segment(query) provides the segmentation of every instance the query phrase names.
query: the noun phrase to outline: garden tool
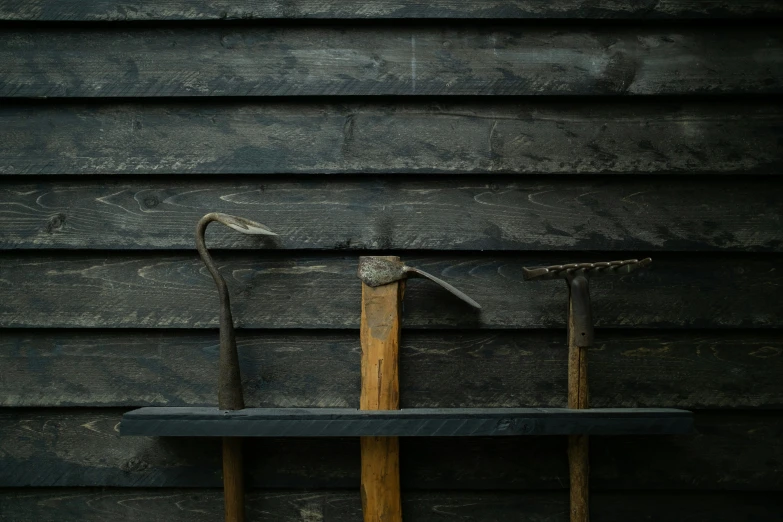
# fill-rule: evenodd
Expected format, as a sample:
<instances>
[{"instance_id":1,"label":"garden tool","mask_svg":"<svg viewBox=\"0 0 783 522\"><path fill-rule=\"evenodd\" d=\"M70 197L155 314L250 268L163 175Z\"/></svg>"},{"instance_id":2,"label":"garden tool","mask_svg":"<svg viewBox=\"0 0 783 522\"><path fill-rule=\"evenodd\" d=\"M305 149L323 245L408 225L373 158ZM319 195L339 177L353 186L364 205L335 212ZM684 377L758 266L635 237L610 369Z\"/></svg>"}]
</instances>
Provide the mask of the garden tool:
<instances>
[{"instance_id":1,"label":"garden tool","mask_svg":"<svg viewBox=\"0 0 783 522\"><path fill-rule=\"evenodd\" d=\"M640 260L635 259L620 261L558 265L533 269L523 268L523 278L528 281L559 279L565 279L569 290L567 333L569 350L568 361L568 408L577 409L589 409L587 371L587 350L593 343L593 323L588 281L590 277L603 274L614 274L623 275L651 264L651 257ZM569 435L568 447L570 478L570 522L587 522L589 518L589 489L588 485L589 467L589 454L588 435Z\"/></svg>"},{"instance_id":2,"label":"garden tool","mask_svg":"<svg viewBox=\"0 0 783 522\"><path fill-rule=\"evenodd\" d=\"M398 358L402 315L402 301L407 277L418 276L430 279L476 308L481 308L478 303L448 283L419 269L407 266L394 256L360 257L358 276L362 280L361 343L362 350L360 410L400 410L399 393ZM402 522L399 468L399 443L397 437L361 437L361 496L365 522Z\"/></svg>"},{"instance_id":3,"label":"garden tool","mask_svg":"<svg viewBox=\"0 0 783 522\"><path fill-rule=\"evenodd\" d=\"M243 218L220 213L208 213L198 223L196 229L196 246L202 260L216 283L220 299L220 331L218 393L218 407L222 410L233 410L244 409L244 404L236 342L228 289L227 285L215 264L205 245L205 231L210 222L218 222L244 234L257 235L277 235L263 225ZM241 438L233 437L223 437L223 469L225 516L226 522L243 522L245 518L244 499L244 485Z\"/></svg>"}]
</instances>

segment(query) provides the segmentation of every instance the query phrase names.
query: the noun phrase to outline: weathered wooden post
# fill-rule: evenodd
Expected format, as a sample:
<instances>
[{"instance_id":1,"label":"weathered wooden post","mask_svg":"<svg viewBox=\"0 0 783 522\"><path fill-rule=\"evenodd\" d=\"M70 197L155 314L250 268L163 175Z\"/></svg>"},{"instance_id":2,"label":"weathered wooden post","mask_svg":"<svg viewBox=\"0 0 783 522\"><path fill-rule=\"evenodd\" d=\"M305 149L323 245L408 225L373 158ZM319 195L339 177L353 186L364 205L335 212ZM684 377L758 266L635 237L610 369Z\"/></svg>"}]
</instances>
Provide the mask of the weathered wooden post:
<instances>
[{"instance_id":1,"label":"weathered wooden post","mask_svg":"<svg viewBox=\"0 0 783 522\"><path fill-rule=\"evenodd\" d=\"M362 350L360 410L395 410L400 408L398 360L402 315L402 303L405 287L405 279L374 287L362 282L361 343ZM361 495L365 522L398 522L402 521L399 469L399 441L397 437L361 437ZM400 262L399 257L390 257L377 258Z\"/></svg>"},{"instance_id":2,"label":"weathered wooden post","mask_svg":"<svg viewBox=\"0 0 783 522\"><path fill-rule=\"evenodd\" d=\"M222 410L237 410L245 408L241 383L240 370L228 289L227 285L214 262L205 245L205 228L212 222L218 222L244 234L259 235L276 235L264 225L239 217L218 213L211 213L206 215L198 222L196 230L196 246L201 258L217 285L220 301L220 333L218 391L218 407ZM242 439L237 437L223 437L223 478L224 486L225 518L226 522L245 522L244 496L244 482L242 448Z\"/></svg>"},{"instance_id":3,"label":"weathered wooden post","mask_svg":"<svg viewBox=\"0 0 783 522\"><path fill-rule=\"evenodd\" d=\"M568 316L567 321L568 337L568 409L589 409L589 398L587 374L587 352L593 341L594 334L588 277L599 274L626 274L651 263L650 257L640 261L635 259L622 261L570 264L531 269L523 268L524 280L538 280L565 279L568 289ZM570 522L589 522L589 440L587 434L569 435L568 444L569 472L570 476Z\"/></svg>"},{"instance_id":4,"label":"weathered wooden post","mask_svg":"<svg viewBox=\"0 0 783 522\"><path fill-rule=\"evenodd\" d=\"M398 362L402 317L402 302L405 289L405 278L417 276L430 279L476 308L481 308L479 304L453 286L438 278L418 269L404 265L397 256L373 256L360 258L358 275L362 281L361 342L362 352L360 410L391 410L400 408ZM361 437L361 494L365 522L402 522L399 470L399 442L397 437Z\"/></svg>"}]
</instances>

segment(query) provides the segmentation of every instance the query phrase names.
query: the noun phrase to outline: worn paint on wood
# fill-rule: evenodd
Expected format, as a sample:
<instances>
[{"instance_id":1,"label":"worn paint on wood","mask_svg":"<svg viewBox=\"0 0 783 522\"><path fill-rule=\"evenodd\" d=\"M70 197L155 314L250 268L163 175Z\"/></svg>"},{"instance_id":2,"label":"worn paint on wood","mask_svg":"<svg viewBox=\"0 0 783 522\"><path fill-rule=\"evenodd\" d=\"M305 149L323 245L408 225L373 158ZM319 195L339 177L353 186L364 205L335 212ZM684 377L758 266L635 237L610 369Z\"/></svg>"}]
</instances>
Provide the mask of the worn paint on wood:
<instances>
[{"instance_id":1,"label":"worn paint on wood","mask_svg":"<svg viewBox=\"0 0 783 522\"><path fill-rule=\"evenodd\" d=\"M0 184L0 249L192 249L192 227L205 213L215 211L243 216L265 223L279 234L276 244L285 249L360 250L376 249L511 250L783 251L783 201L775 195L783 189L783 183L767 177L725 178L709 180L667 178L529 178L514 182L505 177L483 178L432 178L426 181L405 178L301 180L275 178L261 182L184 179L178 183L136 180L121 182L107 180ZM207 231L210 248L253 248L259 240L216 227Z\"/></svg>"},{"instance_id":2,"label":"worn paint on wood","mask_svg":"<svg viewBox=\"0 0 783 522\"><path fill-rule=\"evenodd\" d=\"M1 0L0 5L0 20L65 21L140 21L163 20L222 20L279 19L379 19L439 18L492 19L516 18L525 19L567 18L604 19L655 19L710 18L714 19L765 18L783 15L783 4L768 0L686 0L644 1L624 0L604 2L587 2L583 0L562 0L556 3L546 0L433 0L426 2L414 0L365 0L358 5L340 0L246 0L242 2L222 0L28 0L24 2Z\"/></svg>"},{"instance_id":3,"label":"worn paint on wood","mask_svg":"<svg viewBox=\"0 0 783 522\"><path fill-rule=\"evenodd\" d=\"M188 255L73 254L66 256L7 254L0 260L0 287L5 297L0 304L0 324L10 327L213 328L217 325L214 282L195 253ZM612 284L596 285L592 296L597 327L759 328L783 325L783 310L778 305L782 277L776 254L700 255L657 254L652 269L612 279ZM452 255L406 258L407 263L440 277L485 305L481 312L424 279L408 282L405 327L416 328L456 327L463 328L562 328L566 324L561 281L543 282L535 285L523 282L523 266L546 266L564 262L596 261L621 257L615 254L574 255ZM272 252L274 242L267 242L256 251L215 257L229 286L236 325L241 328L359 328L360 288L356 278L357 256L296 256Z\"/></svg>"},{"instance_id":4,"label":"worn paint on wood","mask_svg":"<svg viewBox=\"0 0 783 522\"><path fill-rule=\"evenodd\" d=\"M256 25L209 26L125 27L121 30L85 27L78 30L39 26L32 30L4 30L0 37L0 97L101 97L369 95L428 96L478 95L665 95L702 94L783 94L783 40L777 26L756 24L723 26L720 31L701 25L670 27L614 25L607 26L535 25L524 29L506 24L489 27L443 25L402 27L398 24L375 27L359 26L292 26L260 27Z\"/></svg>"},{"instance_id":5,"label":"worn paint on wood","mask_svg":"<svg viewBox=\"0 0 783 522\"><path fill-rule=\"evenodd\" d=\"M58 409L13 409L0 412L0 487L59 487L82 486L163 487L220 487L220 439L120 437L116 427L124 410ZM778 464L783 458L783 418L780 414L701 412L696 414L696 435L594 437L591 441L592 463L591 478L593 490L642 489L686 490L783 490L783 472ZM565 489L568 479L565 438L561 437L527 437L523 445L514 437L480 438L413 438L400 440L402 489L448 489L481 490ZM302 439L263 439L244 446L248 487L306 488L359 488L359 439Z\"/></svg>"},{"instance_id":6,"label":"worn paint on wood","mask_svg":"<svg viewBox=\"0 0 783 522\"><path fill-rule=\"evenodd\" d=\"M625 99L556 102L549 99L512 103L492 99L482 104L395 102L390 104L257 102L216 103L212 101L156 104L130 103L67 104L47 102L0 107L0 125L12 139L0 141L0 174L142 174L399 173L626 174L630 173L715 174L779 174L783 168L783 108L767 100L711 102L685 100Z\"/></svg>"}]
</instances>

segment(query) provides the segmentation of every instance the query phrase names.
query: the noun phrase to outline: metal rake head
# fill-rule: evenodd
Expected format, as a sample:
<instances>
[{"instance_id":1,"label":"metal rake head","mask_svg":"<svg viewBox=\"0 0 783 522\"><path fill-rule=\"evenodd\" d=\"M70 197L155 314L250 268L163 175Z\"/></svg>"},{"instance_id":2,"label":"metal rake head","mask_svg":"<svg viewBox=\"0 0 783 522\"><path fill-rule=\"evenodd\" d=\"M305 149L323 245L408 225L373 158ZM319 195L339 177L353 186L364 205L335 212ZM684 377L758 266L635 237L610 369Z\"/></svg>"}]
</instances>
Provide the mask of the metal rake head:
<instances>
[{"instance_id":1,"label":"metal rake head","mask_svg":"<svg viewBox=\"0 0 783 522\"><path fill-rule=\"evenodd\" d=\"M578 275L590 276L608 274L624 275L640 268L648 266L652 261L650 257L640 260L634 259L618 261L587 263L576 263L534 268L523 268L523 280L530 281L550 280L561 278L567 279L572 278Z\"/></svg>"}]
</instances>

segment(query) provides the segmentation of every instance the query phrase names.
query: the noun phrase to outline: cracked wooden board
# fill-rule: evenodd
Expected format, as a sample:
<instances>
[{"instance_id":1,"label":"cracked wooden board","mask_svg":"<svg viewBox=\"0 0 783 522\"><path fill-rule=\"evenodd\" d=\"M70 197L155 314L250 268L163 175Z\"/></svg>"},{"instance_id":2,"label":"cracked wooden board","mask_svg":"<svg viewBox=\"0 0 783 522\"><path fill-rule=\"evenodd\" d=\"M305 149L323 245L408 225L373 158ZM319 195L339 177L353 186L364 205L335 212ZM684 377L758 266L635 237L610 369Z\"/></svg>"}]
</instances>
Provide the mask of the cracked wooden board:
<instances>
[{"instance_id":1,"label":"cracked wooden board","mask_svg":"<svg viewBox=\"0 0 783 522\"><path fill-rule=\"evenodd\" d=\"M139 97L396 95L400 96L507 95L612 95L777 94L783 92L783 35L775 25L748 25L678 27L537 25L522 30L518 26L464 27L459 25L410 27L300 26L261 27L250 25L214 26L124 27L122 31L88 27L77 30L49 26L26 30L5 29L0 34L0 63L6 64L0 76L0 97Z\"/></svg>"},{"instance_id":2,"label":"cracked wooden board","mask_svg":"<svg viewBox=\"0 0 783 522\"><path fill-rule=\"evenodd\" d=\"M642 1L624 0L605 2L586 2L582 0L570 0L554 3L547 0L474 0L455 2L451 0L435 0L424 2L413 0L364 0L359 7L340 0L273 0L246 0L240 3L228 0L56 0L28 0L21 2L2 0L0 4L0 20L61 21L142 21L165 20L233 20L268 19L364 19L461 18L514 19L568 18L585 19L710 19L765 18L783 15L783 6L779 2L766 0L745 0L741 2L726 0L646 0Z\"/></svg>"}]
</instances>

